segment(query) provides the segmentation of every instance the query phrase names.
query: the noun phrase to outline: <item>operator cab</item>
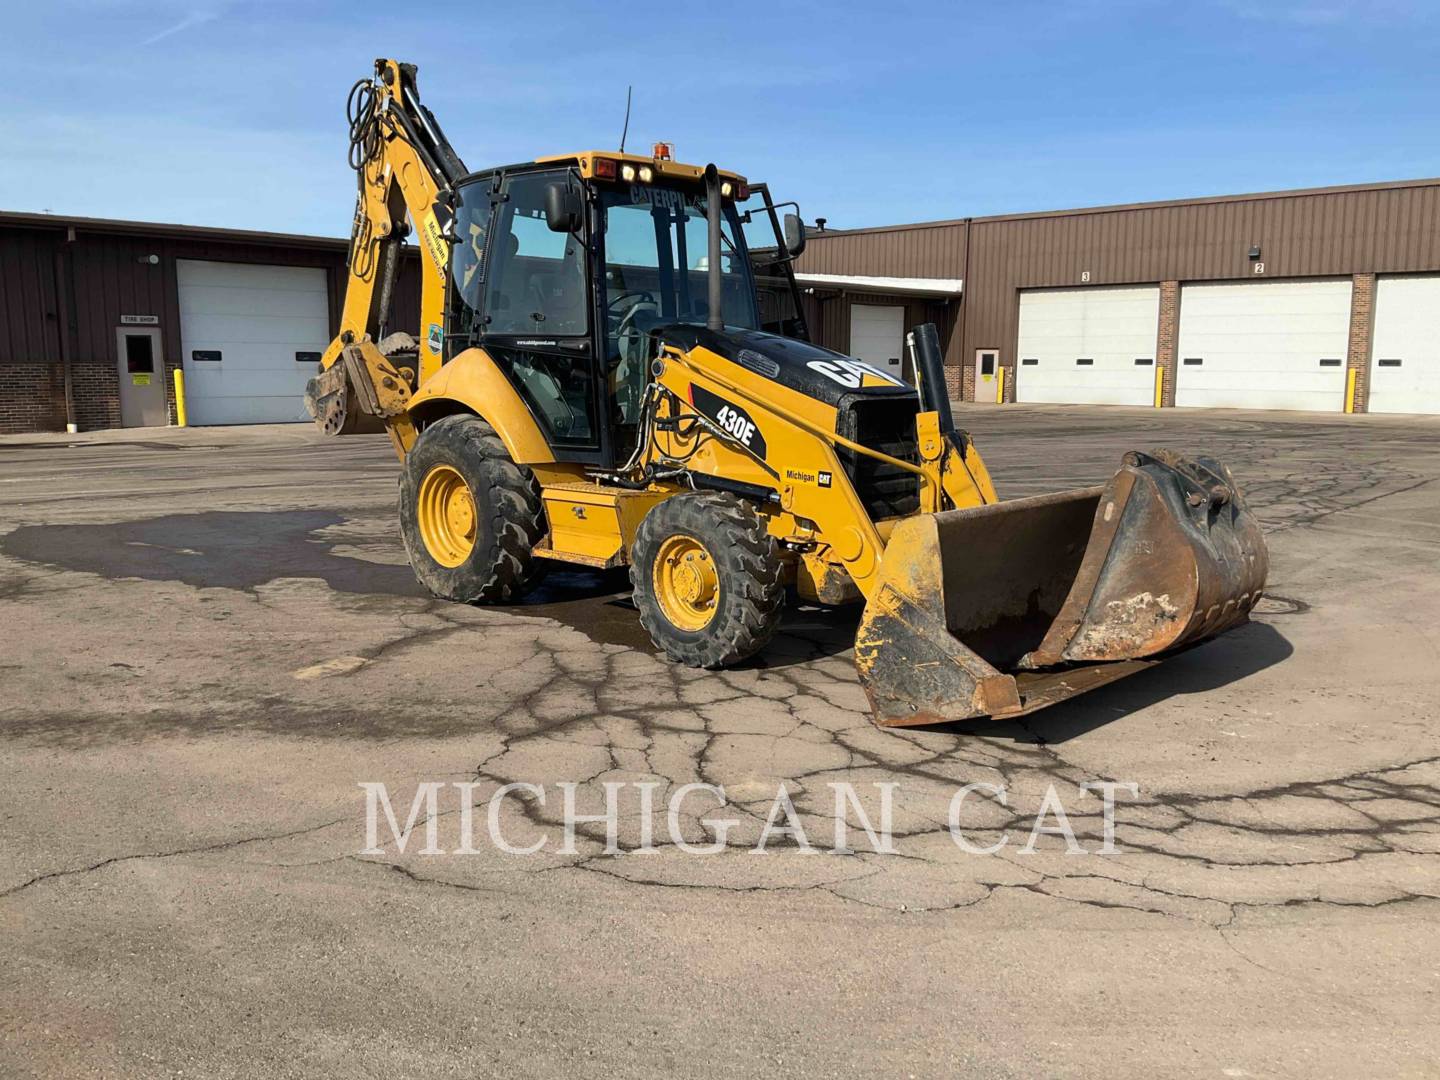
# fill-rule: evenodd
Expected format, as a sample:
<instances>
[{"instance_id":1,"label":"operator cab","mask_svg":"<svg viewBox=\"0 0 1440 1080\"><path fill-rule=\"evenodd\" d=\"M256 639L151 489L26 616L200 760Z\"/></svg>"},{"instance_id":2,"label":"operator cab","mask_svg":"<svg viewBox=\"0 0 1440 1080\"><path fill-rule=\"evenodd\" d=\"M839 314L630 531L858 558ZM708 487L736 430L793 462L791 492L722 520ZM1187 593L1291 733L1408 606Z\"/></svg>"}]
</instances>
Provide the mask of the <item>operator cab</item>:
<instances>
[{"instance_id":1,"label":"operator cab","mask_svg":"<svg viewBox=\"0 0 1440 1080\"><path fill-rule=\"evenodd\" d=\"M658 328L679 324L705 326L709 318L708 210L703 170L664 159L592 153L534 162L470 175L456 186L443 357L447 361L469 347L483 347L507 375L547 435L558 459L612 467L633 449ZM720 276L722 320L727 328L767 331L808 339L790 264L804 242L797 215L787 215L785 238L767 189L723 173ZM745 212L736 204L759 199Z\"/></svg>"}]
</instances>

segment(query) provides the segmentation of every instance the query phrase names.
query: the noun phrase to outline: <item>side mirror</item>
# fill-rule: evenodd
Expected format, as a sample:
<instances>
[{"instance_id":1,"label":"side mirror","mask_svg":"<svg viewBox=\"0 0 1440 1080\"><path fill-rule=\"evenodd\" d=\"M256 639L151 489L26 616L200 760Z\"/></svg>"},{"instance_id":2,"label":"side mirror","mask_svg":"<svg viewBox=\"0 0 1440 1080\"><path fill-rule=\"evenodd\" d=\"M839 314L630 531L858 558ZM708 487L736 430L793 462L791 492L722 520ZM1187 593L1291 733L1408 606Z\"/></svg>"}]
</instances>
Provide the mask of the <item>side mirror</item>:
<instances>
[{"instance_id":1,"label":"side mirror","mask_svg":"<svg viewBox=\"0 0 1440 1080\"><path fill-rule=\"evenodd\" d=\"M785 213L783 223L786 248L790 257L797 257L805 250L807 239L805 227L798 214L794 213Z\"/></svg>"},{"instance_id":2,"label":"side mirror","mask_svg":"<svg viewBox=\"0 0 1440 1080\"><path fill-rule=\"evenodd\" d=\"M582 221L582 206L579 194L564 182L552 182L545 189L545 207L547 226L551 231L559 233L573 233L579 229Z\"/></svg>"}]
</instances>

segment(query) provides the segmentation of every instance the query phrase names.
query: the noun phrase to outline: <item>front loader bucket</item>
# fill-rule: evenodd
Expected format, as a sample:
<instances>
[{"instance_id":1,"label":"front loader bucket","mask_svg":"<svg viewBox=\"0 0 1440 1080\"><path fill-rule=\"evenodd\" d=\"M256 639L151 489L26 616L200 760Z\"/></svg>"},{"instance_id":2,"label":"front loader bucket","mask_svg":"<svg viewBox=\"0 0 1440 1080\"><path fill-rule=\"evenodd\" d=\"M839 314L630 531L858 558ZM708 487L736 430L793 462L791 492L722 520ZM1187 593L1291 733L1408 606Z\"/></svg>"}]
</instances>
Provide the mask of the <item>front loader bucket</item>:
<instances>
[{"instance_id":1,"label":"front loader bucket","mask_svg":"<svg viewBox=\"0 0 1440 1080\"><path fill-rule=\"evenodd\" d=\"M865 609L856 638L856 666L880 725L912 725L977 716L1012 716L1027 713L1153 665L1160 654L1207 638L1247 620L1265 582L1269 559L1260 529L1224 467L1209 459L1187 460L1165 451L1126 454L1122 469L1104 486L913 517L898 522L884 551L879 581Z\"/></svg>"}]
</instances>

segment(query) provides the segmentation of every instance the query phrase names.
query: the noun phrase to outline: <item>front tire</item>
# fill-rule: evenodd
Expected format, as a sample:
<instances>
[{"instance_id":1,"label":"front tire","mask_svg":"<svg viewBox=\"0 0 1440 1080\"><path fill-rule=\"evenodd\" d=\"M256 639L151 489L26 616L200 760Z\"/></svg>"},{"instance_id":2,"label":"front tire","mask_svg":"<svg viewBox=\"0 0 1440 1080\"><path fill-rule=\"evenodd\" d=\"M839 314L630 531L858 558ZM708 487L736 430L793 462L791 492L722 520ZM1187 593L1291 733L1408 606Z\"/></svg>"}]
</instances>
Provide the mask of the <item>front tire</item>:
<instances>
[{"instance_id":1,"label":"front tire","mask_svg":"<svg viewBox=\"0 0 1440 1080\"><path fill-rule=\"evenodd\" d=\"M516 600L537 583L544 565L532 552L546 530L539 487L532 473L511 459L502 441L487 422L470 414L443 417L425 429L406 458L401 476L400 515L402 535L412 568L420 582L436 597L466 603L501 603Z\"/></svg>"},{"instance_id":2,"label":"front tire","mask_svg":"<svg viewBox=\"0 0 1440 1080\"><path fill-rule=\"evenodd\" d=\"M719 668L738 664L763 648L778 626L785 597L777 548L760 515L748 503L727 494L705 492L672 496L654 507L640 524L632 550L630 575L641 622L656 645L673 659L692 667Z\"/></svg>"}]
</instances>

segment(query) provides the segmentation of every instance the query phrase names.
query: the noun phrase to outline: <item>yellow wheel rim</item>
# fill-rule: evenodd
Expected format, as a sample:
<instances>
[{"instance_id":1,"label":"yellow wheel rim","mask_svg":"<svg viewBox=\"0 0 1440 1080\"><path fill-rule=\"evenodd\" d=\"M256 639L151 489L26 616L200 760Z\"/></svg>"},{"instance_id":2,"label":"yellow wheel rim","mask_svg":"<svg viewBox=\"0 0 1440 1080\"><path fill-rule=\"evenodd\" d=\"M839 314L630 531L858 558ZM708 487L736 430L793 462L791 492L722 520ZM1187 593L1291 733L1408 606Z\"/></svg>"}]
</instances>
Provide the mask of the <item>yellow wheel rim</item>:
<instances>
[{"instance_id":1,"label":"yellow wheel rim","mask_svg":"<svg viewBox=\"0 0 1440 1080\"><path fill-rule=\"evenodd\" d=\"M676 628L686 631L698 631L708 625L715 616L719 593L719 581L713 558L700 542L690 536L678 534L666 539L660 546L653 568L653 581L656 598L663 614Z\"/></svg>"},{"instance_id":2,"label":"yellow wheel rim","mask_svg":"<svg viewBox=\"0 0 1440 1080\"><path fill-rule=\"evenodd\" d=\"M453 568L464 562L474 547L477 528L477 514L474 499L463 476L451 466L441 464L431 468L421 481L417 499L417 515L419 530L427 550L433 559L441 565Z\"/></svg>"}]
</instances>

